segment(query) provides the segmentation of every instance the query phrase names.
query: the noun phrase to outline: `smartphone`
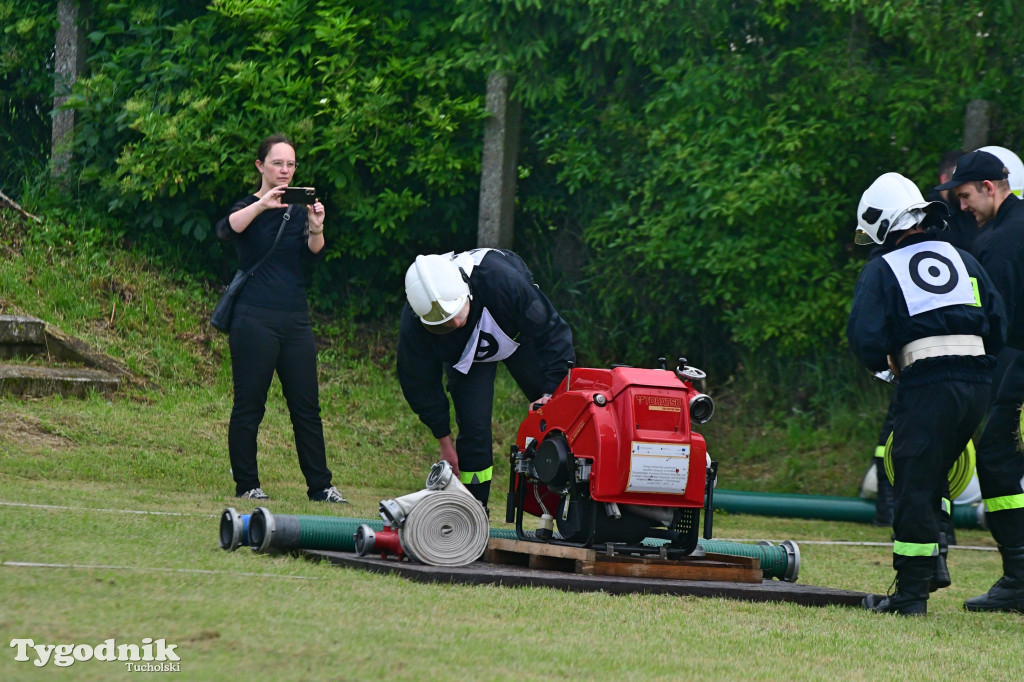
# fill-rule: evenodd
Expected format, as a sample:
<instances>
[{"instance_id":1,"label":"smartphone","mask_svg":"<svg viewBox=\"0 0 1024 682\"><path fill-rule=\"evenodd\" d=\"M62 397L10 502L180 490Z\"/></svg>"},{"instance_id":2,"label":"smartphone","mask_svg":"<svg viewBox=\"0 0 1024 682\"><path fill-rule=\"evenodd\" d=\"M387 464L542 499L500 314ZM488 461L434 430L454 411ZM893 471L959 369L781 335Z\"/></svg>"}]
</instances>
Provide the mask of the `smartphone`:
<instances>
[{"instance_id":1,"label":"smartphone","mask_svg":"<svg viewBox=\"0 0 1024 682\"><path fill-rule=\"evenodd\" d=\"M280 197L281 203L288 205L294 204L307 205L311 205L315 203L316 199L316 191L314 187L286 187Z\"/></svg>"}]
</instances>

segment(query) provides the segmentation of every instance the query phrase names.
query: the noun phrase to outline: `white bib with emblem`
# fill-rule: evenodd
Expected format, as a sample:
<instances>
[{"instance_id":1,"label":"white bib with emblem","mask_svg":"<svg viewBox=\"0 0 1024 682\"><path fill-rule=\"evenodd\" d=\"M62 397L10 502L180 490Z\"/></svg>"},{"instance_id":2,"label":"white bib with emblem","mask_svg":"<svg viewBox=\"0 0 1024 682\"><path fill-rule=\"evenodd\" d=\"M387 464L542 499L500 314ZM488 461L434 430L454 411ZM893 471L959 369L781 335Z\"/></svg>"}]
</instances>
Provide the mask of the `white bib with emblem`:
<instances>
[{"instance_id":1,"label":"white bib with emblem","mask_svg":"<svg viewBox=\"0 0 1024 682\"><path fill-rule=\"evenodd\" d=\"M486 308L483 308L480 320L476 326L458 362L454 365L455 369L464 374L468 373L474 362L497 362L505 359L512 355L518 348L519 344L507 336L500 328Z\"/></svg>"},{"instance_id":2,"label":"white bib with emblem","mask_svg":"<svg viewBox=\"0 0 1024 682\"><path fill-rule=\"evenodd\" d=\"M882 256L897 278L911 316L948 306L962 304L973 304L975 300L972 286L967 269L960 255L951 244L939 241L928 241L898 249Z\"/></svg>"}]
</instances>

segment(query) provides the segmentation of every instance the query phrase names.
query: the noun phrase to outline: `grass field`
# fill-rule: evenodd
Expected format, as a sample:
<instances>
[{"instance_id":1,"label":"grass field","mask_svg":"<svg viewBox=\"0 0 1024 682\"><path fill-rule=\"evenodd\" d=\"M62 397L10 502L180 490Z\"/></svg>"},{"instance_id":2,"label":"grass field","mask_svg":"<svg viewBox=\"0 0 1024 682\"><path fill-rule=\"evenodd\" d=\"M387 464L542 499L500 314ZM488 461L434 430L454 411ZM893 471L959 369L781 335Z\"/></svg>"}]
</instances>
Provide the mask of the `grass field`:
<instances>
[{"instance_id":1,"label":"grass field","mask_svg":"<svg viewBox=\"0 0 1024 682\"><path fill-rule=\"evenodd\" d=\"M549 589L428 585L282 556L222 552L217 543L218 514L228 505L248 514L256 506L234 499L226 450L226 430L231 401L226 343L202 324L213 295L194 285L176 283L120 252L102 258L55 239L48 243L7 245L0 277L5 304L33 312L121 359L153 386L129 388L113 398L0 400L0 680L111 680L138 675L122 663L92 660L62 667L15 660L14 639L31 639L38 644L141 644L146 637L176 645L181 679L354 680L949 680L1020 680L1024 664L1024 616L965 613L961 601L985 590L1000 575L999 558L984 530L961 530L949 561L954 584L934 595L923 620L881 616L846 607L819 608L669 596L566 593ZM275 381L260 437L261 478L274 513L374 518L378 501L421 488L437 447L405 405L395 379L388 331L339 334L322 321L321 386L329 464L350 504L340 508L306 501L280 387ZM707 436L726 488L852 495L877 425L845 412L823 426L781 405L779 415L738 414L742 399L725 395ZM861 524L717 514L716 539L798 541L802 551L800 583L883 593L891 581L890 547L859 543L885 543L889 532ZM506 452L525 407L507 376L501 375L495 419L496 452ZM501 500L508 473L498 464L493 499Z\"/></svg>"},{"instance_id":2,"label":"grass field","mask_svg":"<svg viewBox=\"0 0 1024 682\"><path fill-rule=\"evenodd\" d=\"M959 608L963 599L985 590L1000 571L996 552L953 548L949 557L955 585L934 595L928 618L915 620L873 615L849 607L818 608L679 597L565 593L548 589L425 585L285 556L223 551L217 545L218 514L228 505L248 514L255 505L234 500L223 443L229 399L221 376L210 387L184 388L115 399L0 401L0 627L6 644L0 656L0 679L113 679L132 674L122 664L92 660L61 668L14 661L13 638L30 638L39 643L141 642L144 636L176 644L183 679L218 680L240 675L276 680L619 679L1017 679L1024 663L1021 616L967 614ZM261 469L273 512L374 518L379 500L421 488L434 452L421 427L404 414L394 378L365 363L346 368L345 392L328 384L325 413L331 465L350 504L341 508L306 502L281 396L274 392L261 438ZM884 591L891 579L889 547L823 544L828 541L885 542L886 531L859 524L718 514L715 538L797 540L802 552L801 583L864 591ZM960 545L993 546L985 531L961 530ZM504 379L501 394L512 403L511 385Z\"/></svg>"}]
</instances>

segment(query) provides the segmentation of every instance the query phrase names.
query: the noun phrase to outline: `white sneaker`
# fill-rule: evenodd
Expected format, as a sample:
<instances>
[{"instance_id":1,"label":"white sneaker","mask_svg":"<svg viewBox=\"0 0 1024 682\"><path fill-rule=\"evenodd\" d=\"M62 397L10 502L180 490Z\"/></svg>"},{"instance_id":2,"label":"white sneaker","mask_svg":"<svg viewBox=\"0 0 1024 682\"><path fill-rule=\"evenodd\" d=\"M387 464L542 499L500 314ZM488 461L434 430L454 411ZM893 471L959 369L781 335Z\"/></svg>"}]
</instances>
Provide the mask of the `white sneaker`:
<instances>
[{"instance_id":1,"label":"white sneaker","mask_svg":"<svg viewBox=\"0 0 1024 682\"><path fill-rule=\"evenodd\" d=\"M333 503L347 503L347 502L335 486L331 486L311 495L309 499L312 501L321 501Z\"/></svg>"},{"instance_id":2,"label":"white sneaker","mask_svg":"<svg viewBox=\"0 0 1024 682\"><path fill-rule=\"evenodd\" d=\"M238 495L235 497L246 499L266 500L271 498L263 492L261 488L257 487L257 488L252 489Z\"/></svg>"}]
</instances>

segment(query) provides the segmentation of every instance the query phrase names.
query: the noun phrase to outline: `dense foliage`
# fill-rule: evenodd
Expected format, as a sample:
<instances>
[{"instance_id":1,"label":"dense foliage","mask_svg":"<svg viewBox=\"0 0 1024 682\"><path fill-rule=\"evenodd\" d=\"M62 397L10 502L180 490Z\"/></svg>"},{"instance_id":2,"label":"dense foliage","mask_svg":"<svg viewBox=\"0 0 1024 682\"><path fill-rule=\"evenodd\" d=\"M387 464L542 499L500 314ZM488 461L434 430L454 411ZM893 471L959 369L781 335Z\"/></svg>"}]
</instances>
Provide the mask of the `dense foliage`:
<instances>
[{"instance_id":1,"label":"dense foliage","mask_svg":"<svg viewBox=\"0 0 1024 682\"><path fill-rule=\"evenodd\" d=\"M51 138L50 115L54 93L53 58L56 27L55 3L38 0L0 0L0 145L3 149L4 162L0 168L0 189L9 194L21 191L20 185L46 165Z\"/></svg>"},{"instance_id":2,"label":"dense foliage","mask_svg":"<svg viewBox=\"0 0 1024 682\"><path fill-rule=\"evenodd\" d=\"M515 243L575 329L585 359L648 362L656 355L683 352L723 368L758 350L792 357L832 351L840 342L852 284L864 254L849 246L859 193L881 172L898 169L928 189L941 153L959 146L965 106L980 97L993 103L992 143L1018 149L1024 132L1019 46L1024 29L1006 0L880 0L396 0L284 0L214 0L210 4L161 2L91 3L88 75L78 83L72 102L78 116L77 197L111 211L111 230L134 240L148 240L211 273L232 265L211 234L211 225L250 184L255 145L268 132L283 131L297 139L300 167L296 183L317 185L333 218L328 261L315 282L317 306L367 315L401 299L400 274L414 253L474 246L486 75L495 68L515 76L515 96L524 104ZM4 134L22 155L39 155L41 136L12 136L10 125L39 129L39 115L13 105L10 93L30 93L38 104L50 95L43 36L53 29L54 2L26 2L1 37Z\"/></svg>"}]
</instances>

